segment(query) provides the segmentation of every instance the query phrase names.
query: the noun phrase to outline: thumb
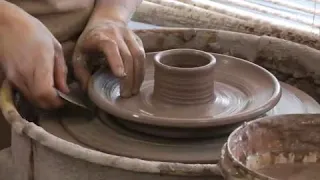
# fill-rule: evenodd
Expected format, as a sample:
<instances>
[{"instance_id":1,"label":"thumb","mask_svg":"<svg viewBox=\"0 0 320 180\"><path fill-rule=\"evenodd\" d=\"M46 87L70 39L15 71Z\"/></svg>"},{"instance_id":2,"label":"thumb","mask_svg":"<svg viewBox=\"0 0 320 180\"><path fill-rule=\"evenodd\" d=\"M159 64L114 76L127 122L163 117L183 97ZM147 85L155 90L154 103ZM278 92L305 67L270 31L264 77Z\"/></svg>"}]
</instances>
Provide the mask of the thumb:
<instances>
[{"instance_id":1,"label":"thumb","mask_svg":"<svg viewBox=\"0 0 320 180\"><path fill-rule=\"evenodd\" d=\"M72 61L74 72L74 74L77 79L80 83L84 91L85 90L86 92L88 85L88 83L90 78L90 74L88 70L87 71L86 57L82 52L81 53L77 47L73 55Z\"/></svg>"},{"instance_id":2,"label":"thumb","mask_svg":"<svg viewBox=\"0 0 320 180\"><path fill-rule=\"evenodd\" d=\"M58 45L55 45L54 68L54 77L56 89L57 88L64 93L68 93L69 91L69 89L67 83L67 72L68 70L65 61L62 49L59 43Z\"/></svg>"}]
</instances>

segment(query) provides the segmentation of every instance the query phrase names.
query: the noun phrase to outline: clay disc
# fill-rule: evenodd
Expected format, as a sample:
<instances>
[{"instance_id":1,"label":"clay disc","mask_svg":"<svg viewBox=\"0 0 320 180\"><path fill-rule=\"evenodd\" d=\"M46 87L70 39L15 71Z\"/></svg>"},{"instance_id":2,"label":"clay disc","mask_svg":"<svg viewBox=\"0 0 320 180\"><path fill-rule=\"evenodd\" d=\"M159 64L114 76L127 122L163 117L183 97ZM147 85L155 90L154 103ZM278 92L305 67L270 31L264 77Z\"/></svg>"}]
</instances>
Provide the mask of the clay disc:
<instances>
[{"instance_id":1,"label":"clay disc","mask_svg":"<svg viewBox=\"0 0 320 180\"><path fill-rule=\"evenodd\" d=\"M210 127L219 126L237 123L260 116L274 107L278 102L281 96L281 90L280 85L276 78L268 71L250 62L228 56L217 54L213 54L217 60L215 72L215 100L207 104L187 106L180 106L162 103L152 98L154 74L153 59L155 53L148 53L146 60L146 71L145 80L138 95L130 98L125 99L120 97L118 79L114 77L110 71L106 70L101 70L94 74L89 85L88 93L90 98L99 108L116 117L139 123L159 126L172 127L198 127Z\"/></svg>"},{"instance_id":2,"label":"clay disc","mask_svg":"<svg viewBox=\"0 0 320 180\"><path fill-rule=\"evenodd\" d=\"M128 157L157 161L196 163L216 163L219 159L222 146L226 141L228 135L212 138L200 138L178 139L156 137L151 135L137 132L121 125L116 119L110 118L103 122L86 111L79 111L79 109L64 109L63 112L55 113L52 115L43 115L39 121L39 125L49 132L58 137L89 148L98 150L106 153ZM320 113L320 105L308 95L292 86L281 83L283 91L282 97L279 103L272 110L267 113L269 115L274 115L300 113Z\"/></svg>"},{"instance_id":3,"label":"clay disc","mask_svg":"<svg viewBox=\"0 0 320 180\"><path fill-rule=\"evenodd\" d=\"M226 136L219 138L206 138L200 139L196 138L192 139L175 139L156 137L129 130L122 126L114 119L110 119L107 121L102 122L97 118L87 119L79 117L81 118L72 118L66 119L62 118L62 124L67 131L69 133L80 142L94 149L107 153L134 158L137 158L147 160L159 160L169 162L200 163L216 163L220 152L218 151L222 144L226 142L227 138ZM213 150L217 148L217 152Z\"/></svg>"},{"instance_id":4,"label":"clay disc","mask_svg":"<svg viewBox=\"0 0 320 180\"><path fill-rule=\"evenodd\" d=\"M208 138L224 136L232 132L240 123L233 124L216 127L198 128L185 128L167 127L163 127L145 124L137 123L121 119L116 119L118 123L131 130L155 136L171 138ZM265 114L260 116L270 116L279 114L310 113L320 113L320 107L318 103L311 97L306 94L302 91L292 86L285 83L280 82L282 89L282 95L280 100L276 106ZM106 113L99 116L102 121L109 121L110 118L115 118L110 115ZM251 120L250 118L245 121Z\"/></svg>"}]
</instances>

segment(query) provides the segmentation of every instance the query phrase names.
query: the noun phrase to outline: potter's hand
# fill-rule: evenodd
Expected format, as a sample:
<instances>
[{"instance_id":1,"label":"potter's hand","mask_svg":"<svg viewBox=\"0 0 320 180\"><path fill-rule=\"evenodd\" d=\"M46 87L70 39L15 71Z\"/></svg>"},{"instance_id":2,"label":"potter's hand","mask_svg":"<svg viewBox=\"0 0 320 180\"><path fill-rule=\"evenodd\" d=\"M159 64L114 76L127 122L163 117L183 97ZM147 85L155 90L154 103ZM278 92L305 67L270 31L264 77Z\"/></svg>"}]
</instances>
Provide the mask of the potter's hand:
<instances>
[{"instance_id":1,"label":"potter's hand","mask_svg":"<svg viewBox=\"0 0 320 180\"><path fill-rule=\"evenodd\" d=\"M91 52L100 52L104 54L106 58L106 62L111 69L114 75L120 78L120 95L123 97L129 97L138 93L144 77L144 63L145 55L143 46L141 40L128 28L126 24L119 21L107 20L87 27L79 39L77 45L73 58L73 64L75 75L85 90L87 87L90 74L86 68L85 63L87 60L86 53Z\"/></svg>"},{"instance_id":2,"label":"potter's hand","mask_svg":"<svg viewBox=\"0 0 320 180\"><path fill-rule=\"evenodd\" d=\"M6 76L10 83L23 93L26 98L42 108L53 108L61 105L62 103L58 96L54 87L64 92L68 91L66 83L66 73L67 71L61 46L59 43L42 23L19 8L11 5L2 11L4 16L0 18L5 18L0 28L0 61L1 67L4 71Z\"/></svg>"}]
</instances>

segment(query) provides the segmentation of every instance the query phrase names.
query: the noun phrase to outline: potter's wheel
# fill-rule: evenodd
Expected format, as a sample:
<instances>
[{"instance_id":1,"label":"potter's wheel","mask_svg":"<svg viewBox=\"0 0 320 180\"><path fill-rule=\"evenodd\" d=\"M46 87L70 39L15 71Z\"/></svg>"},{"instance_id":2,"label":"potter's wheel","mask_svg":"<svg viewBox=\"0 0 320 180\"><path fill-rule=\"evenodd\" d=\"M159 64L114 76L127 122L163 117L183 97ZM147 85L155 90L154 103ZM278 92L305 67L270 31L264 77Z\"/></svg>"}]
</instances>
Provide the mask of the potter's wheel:
<instances>
[{"instance_id":1,"label":"potter's wheel","mask_svg":"<svg viewBox=\"0 0 320 180\"><path fill-rule=\"evenodd\" d=\"M223 144L227 141L227 135L211 138L178 139L158 137L148 135L126 128L115 118L109 117L109 119L102 121L98 117L94 118L89 113L76 111L73 114L71 109L64 109L64 112L55 113L53 116L43 116L38 123L49 132L59 137L78 144L107 153L130 157L152 160L172 162L199 163L213 163L218 161ZM269 115L290 114L297 113L320 113L320 105L313 99L303 92L285 83L281 83L283 91L282 97L279 103L271 110L266 114ZM59 115L61 117L54 117Z\"/></svg>"},{"instance_id":2,"label":"potter's wheel","mask_svg":"<svg viewBox=\"0 0 320 180\"><path fill-rule=\"evenodd\" d=\"M266 70L250 62L228 56L217 54L213 54L216 59L216 63L214 69L214 78L207 76L210 72L187 74L183 76L176 75L178 72L171 70L177 67L171 66L168 68L161 69L153 59L158 56L156 53L147 53L146 64L146 74L144 82L138 95L128 99L121 98L119 92L119 82L110 71L101 70L94 74L91 82L89 85L89 95L92 101L101 109L108 113L120 118L130 121L130 128L135 123L147 125L153 125L161 127L198 128L221 126L238 123L246 120L255 118L265 113L274 107L279 101L281 94L280 85L274 76ZM194 104L178 105L167 101L179 101L184 103L193 98L206 99L210 92L199 93L193 88L198 88L199 92L206 88L210 91L210 80L214 85L214 98L205 103ZM178 59L183 63L189 59L182 55ZM202 56L196 56L193 61L200 62ZM186 79L191 79L194 78L189 87ZM156 77L162 84L156 87ZM164 95L168 97L160 97L163 99L153 98ZM192 97L194 93L198 93L198 97ZM180 101L177 97L180 97L186 101ZM185 89L179 88L179 86L185 86ZM192 56L192 54L188 54L185 56ZM169 61L175 58L170 57ZM169 66L166 63L162 66ZM187 68L178 68L184 70Z\"/></svg>"},{"instance_id":3,"label":"potter's wheel","mask_svg":"<svg viewBox=\"0 0 320 180\"><path fill-rule=\"evenodd\" d=\"M192 163L214 163L218 161L220 155L220 151L227 138L228 134L239 124L236 123L226 124L222 126L195 127L191 128L181 127L165 127L151 125L147 123L143 124L114 117L101 110L94 116L85 111L81 112L71 110L66 108L52 116L44 116L39 120L39 124L48 131L59 137L106 153L135 158L158 161ZM282 91L282 95L280 101L266 113L259 115L271 115L300 113L320 113L320 105L308 95L301 91L285 83L281 83Z\"/></svg>"}]
</instances>

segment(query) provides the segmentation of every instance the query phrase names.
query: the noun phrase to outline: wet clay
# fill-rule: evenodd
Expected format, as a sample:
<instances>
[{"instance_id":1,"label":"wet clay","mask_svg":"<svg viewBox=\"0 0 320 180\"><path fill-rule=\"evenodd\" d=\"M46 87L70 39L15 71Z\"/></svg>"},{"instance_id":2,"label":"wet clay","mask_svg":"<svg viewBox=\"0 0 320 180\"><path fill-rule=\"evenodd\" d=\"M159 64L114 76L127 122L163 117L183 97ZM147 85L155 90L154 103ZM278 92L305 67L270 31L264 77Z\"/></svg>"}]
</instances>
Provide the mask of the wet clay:
<instances>
[{"instance_id":1,"label":"wet clay","mask_svg":"<svg viewBox=\"0 0 320 180\"><path fill-rule=\"evenodd\" d=\"M119 123L125 127L134 131L143 132L146 134L163 137L174 138L189 138L212 137L218 137L227 135L240 125L240 123L233 124L216 127L198 128L177 128L163 127L137 123L130 121L119 119ZM265 114L265 115L269 116L282 114L286 114L301 113L301 114L308 113L312 114L315 113L320 113L320 104L311 97L304 92L292 86L282 82L280 82L282 91L282 95L280 100L277 105ZM101 116L101 120L103 121L106 119Z\"/></svg>"},{"instance_id":2,"label":"wet clay","mask_svg":"<svg viewBox=\"0 0 320 180\"><path fill-rule=\"evenodd\" d=\"M280 100L276 106L266 113L267 116L270 116L282 114L311 114L320 113L320 106L318 102L310 96L304 92L297 88L288 84L281 82L280 81L282 91L282 95Z\"/></svg>"},{"instance_id":3,"label":"wet clay","mask_svg":"<svg viewBox=\"0 0 320 180\"><path fill-rule=\"evenodd\" d=\"M108 121L102 121L98 118L69 112L70 116L66 115L66 114L56 121L57 123L48 122L46 119L41 120L40 124L50 131L58 126L64 129L71 137L75 139L77 143L82 144L90 148L107 153L126 157L137 158L146 160L172 162L189 163L198 163L202 164L213 163L217 163L219 158L221 146L227 141L227 136L212 138L207 138L199 139L195 138L185 139L176 139L159 137L147 135L143 133L132 131L122 126L116 119L109 117ZM57 133L58 137L62 135L61 133ZM46 124L51 123L51 126ZM60 119L61 124L58 123Z\"/></svg>"},{"instance_id":4,"label":"wet clay","mask_svg":"<svg viewBox=\"0 0 320 180\"><path fill-rule=\"evenodd\" d=\"M320 164L318 163L303 163L305 164L300 163L297 163L293 164L277 164L270 166L257 170L257 172L276 179L281 180L318 180L320 177Z\"/></svg>"},{"instance_id":5,"label":"wet clay","mask_svg":"<svg viewBox=\"0 0 320 180\"><path fill-rule=\"evenodd\" d=\"M124 120L116 118L102 112L96 117L92 117L91 115L87 115L85 111L82 112L66 109L65 112L60 112L61 117L57 117L54 119L49 119L45 117L41 118L40 125L47 131L63 139L94 149L107 153L129 157L138 158L147 160L173 162L198 163L214 163L219 161L221 148L226 141L229 133L237 127L235 126L212 128L189 129L165 128L150 126L145 127L140 124L136 124L132 127L132 123L126 124ZM298 112L305 113L320 113L320 105L314 101L311 97L289 85L281 82L282 88L284 93L279 103L270 111L266 114L275 115ZM288 107L288 104L292 107L291 112ZM294 98L294 102L289 100ZM181 137L187 138L189 139L181 139Z\"/></svg>"},{"instance_id":6,"label":"wet clay","mask_svg":"<svg viewBox=\"0 0 320 180\"><path fill-rule=\"evenodd\" d=\"M209 66L211 57L204 52L199 55L195 53L187 58L180 52L179 56L189 64L181 64L179 58L174 57L173 50L156 53L148 53L146 60L146 72L145 79L138 95L128 99L120 98L119 91L119 80L113 76L111 72L104 69L94 74L89 85L88 93L90 98L99 108L116 117L130 121L150 125L165 127L190 128L199 128L219 126L243 122L244 120L253 119L265 113L274 107L279 101L281 94L280 84L274 76L266 70L250 62L228 56L217 54L212 54L216 59L213 72L213 66ZM157 64L153 62L158 57L160 61L164 59L166 62ZM189 80L183 77L181 73L189 73ZM194 50L189 50L193 52L199 52ZM206 80L198 80L202 78Z\"/></svg>"},{"instance_id":7,"label":"wet clay","mask_svg":"<svg viewBox=\"0 0 320 180\"><path fill-rule=\"evenodd\" d=\"M164 51L155 55L154 66L154 80L153 97L168 104L183 105L192 105L205 104L214 100L215 95L214 92L214 71L216 60L212 54L211 54L196 50L177 49L177 50Z\"/></svg>"}]
</instances>

